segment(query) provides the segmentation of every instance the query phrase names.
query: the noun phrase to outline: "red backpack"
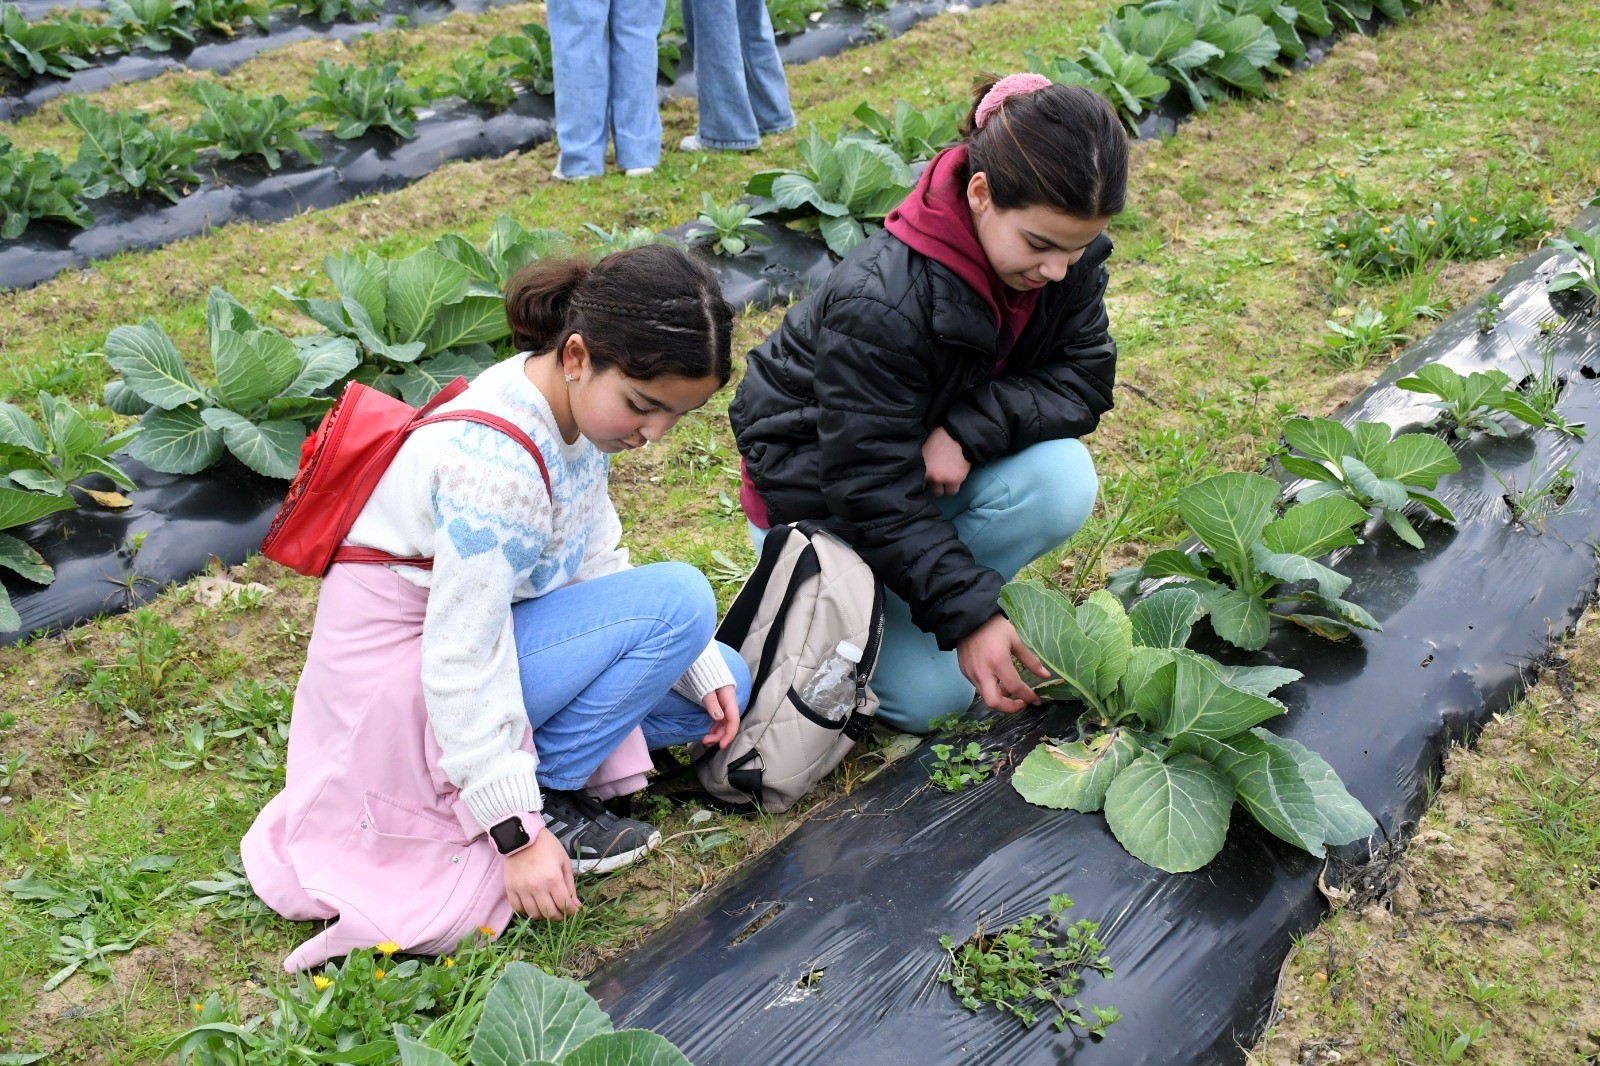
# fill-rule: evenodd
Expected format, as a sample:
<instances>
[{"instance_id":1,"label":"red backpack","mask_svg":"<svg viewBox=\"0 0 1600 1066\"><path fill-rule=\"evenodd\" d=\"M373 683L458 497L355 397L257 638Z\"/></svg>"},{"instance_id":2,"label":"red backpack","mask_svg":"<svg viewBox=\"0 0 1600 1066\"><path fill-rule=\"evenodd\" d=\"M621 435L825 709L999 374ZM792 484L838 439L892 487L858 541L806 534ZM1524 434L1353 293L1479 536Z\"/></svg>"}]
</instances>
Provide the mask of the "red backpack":
<instances>
[{"instance_id":1,"label":"red backpack","mask_svg":"<svg viewBox=\"0 0 1600 1066\"><path fill-rule=\"evenodd\" d=\"M262 554L305 575L321 577L334 562L401 563L431 570L432 558L400 557L375 549L341 545L404 440L418 427L444 421L472 421L500 430L525 448L537 462L548 494L551 490L550 476L539 449L523 430L503 418L477 410L433 411L468 387L465 378L457 378L420 409L353 381L302 446L299 469L263 541Z\"/></svg>"}]
</instances>

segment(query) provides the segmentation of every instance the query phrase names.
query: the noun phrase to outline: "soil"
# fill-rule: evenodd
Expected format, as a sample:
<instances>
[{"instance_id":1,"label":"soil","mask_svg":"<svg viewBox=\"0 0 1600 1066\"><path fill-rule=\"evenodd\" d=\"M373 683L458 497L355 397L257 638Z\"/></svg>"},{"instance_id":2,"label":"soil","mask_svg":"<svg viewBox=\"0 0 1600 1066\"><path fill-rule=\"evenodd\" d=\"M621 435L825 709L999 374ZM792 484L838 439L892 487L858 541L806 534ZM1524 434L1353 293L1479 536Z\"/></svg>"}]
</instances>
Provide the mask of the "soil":
<instances>
[{"instance_id":1,"label":"soil","mask_svg":"<svg viewBox=\"0 0 1600 1066\"><path fill-rule=\"evenodd\" d=\"M1600 1060L1600 997L1594 967L1600 943L1600 871L1595 868L1592 842L1572 872L1548 865L1530 876L1529 856L1538 852L1521 827L1538 822L1530 797L1556 774L1575 784L1600 774L1600 627L1591 613L1576 639L1550 660L1545 679L1528 697L1540 714L1507 713L1490 722L1474 749L1459 748L1450 754L1435 804L1386 878L1390 890L1352 910L1346 907L1305 938L1286 966L1271 1027L1249 1060L1263 1066L1325 1066L1332 1063L1392 1062L1405 1053L1404 1029L1420 1003L1428 1016L1458 1026L1487 1020L1489 1032L1473 1043L1466 1061L1505 1063L1594 1063ZM1466 992L1465 970L1510 986L1504 997L1476 1003Z\"/></svg>"}]
</instances>

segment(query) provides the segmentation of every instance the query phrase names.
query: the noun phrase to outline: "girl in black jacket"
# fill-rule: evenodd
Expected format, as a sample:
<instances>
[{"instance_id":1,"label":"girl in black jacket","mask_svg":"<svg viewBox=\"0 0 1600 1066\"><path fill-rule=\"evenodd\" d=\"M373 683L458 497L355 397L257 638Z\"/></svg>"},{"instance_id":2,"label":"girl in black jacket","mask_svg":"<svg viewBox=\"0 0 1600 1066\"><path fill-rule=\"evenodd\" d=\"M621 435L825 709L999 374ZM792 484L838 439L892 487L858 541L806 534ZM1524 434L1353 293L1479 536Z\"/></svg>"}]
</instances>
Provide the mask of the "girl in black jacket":
<instances>
[{"instance_id":1,"label":"girl in black jacket","mask_svg":"<svg viewBox=\"0 0 1600 1066\"><path fill-rule=\"evenodd\" d=\"M1040 75L1020 74L979 84L963 143L936 156L907 200L754 350L729 412L745 466L741 500L758 544L772 524L822 518L849 540L890 589L884 641L873 683L886 722L920 733L938 716L966 709L976 692L990 708L1009 713L1040 701L1013 662L1013 655L1038 677L1049 675L998 608L999 590L1023 567L1069 540L1090 514L1098 488L1092 461L1080 441L1111 406L1116 351L1104 305L1108 221L1124 207L1127 158L1126 134L1111 107L1087 88L1054 85Z\"/></svg>"}]
</instances>

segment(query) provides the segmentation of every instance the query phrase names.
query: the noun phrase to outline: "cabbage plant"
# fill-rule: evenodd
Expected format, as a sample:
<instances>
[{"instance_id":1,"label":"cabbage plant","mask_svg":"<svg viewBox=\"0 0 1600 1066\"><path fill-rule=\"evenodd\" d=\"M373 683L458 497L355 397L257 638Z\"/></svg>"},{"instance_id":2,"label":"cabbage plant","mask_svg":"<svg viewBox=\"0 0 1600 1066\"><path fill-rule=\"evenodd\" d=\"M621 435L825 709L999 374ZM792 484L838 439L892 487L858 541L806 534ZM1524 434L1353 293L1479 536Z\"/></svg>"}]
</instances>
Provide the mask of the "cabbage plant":
<instances>
[{"instance_id":1,"label":"cabbage plant","mask_svg":"<svg viewBox=\"0 0 1600 1066\"><path fill-rule=\"evenodd\" d=\"M745 186L748 195L770 197L779 211L801 213L800 228L818 228L832 253L841 258L881 226L882 219L909 194L914 183L908 163L890 148L843 132L833 143L824 141L814 128L798 147L806 168L802 171L769 170L756 173Z\"/></svg>"},{"instance_id":2,"label":"cabbage plant","mask_svg":"<svg viewBox=\"0 0 1600 1066\"><path fill-rule=\"evenodd\" d=\"M1406 543L1420 550L1425 543L1403 512L1408 503L1417 503L1445 521L1454 522L1456 517L1444 503L1431 494L1441 475L1457 472L1461 464L1446 442L1431 434L1411 433L1392 438L1390 426L1359 420L1352 429L1328 418L1292 418L1284 424L1283 435L1290 447L1303 454L1280 458L1284 470L1313 482L1295 496L1303 503L1331 494L1342 495L1368 510L1377 508L1379 517Z\"/></svg>"},{"instance_id":3,"label":"cabbage plant","mask_svg":"<svg viewBox=\"0 0 1600 1066\"><path fill-rule=\"evenodd\" d=\"M1221 851L1235 802L1272 834L1320 858L1330 845L1350 843L1372 833L1377 824L1322 758L1299 744L1260 727L1287 709L1269 693L1301 676L1298 671L1277 667L1228 666L1184 648L1201 608L1201 595L1192 588L1170 587L1157 590L1127 611L1110 592L1096 592L1078 606L1057 591L1014 581L1003 588L1000 602L1023 641L1059 679L1058 687L1084 704L1076 741L1041 744L1019 764L1011 783L1023 798L1038 805L1087 813L1103 810L1114 836L1136 859L1169 872L1188 872L1204 866Z\"/></svg>"},{"instance_id":4,"label":"cabbage plant","mask_svg":"<svg viewBox=\"0 0 1600 1066\"><path fill-rule=\"evenodd\" d=\"M477 1066L690 1066L690 1061L665 1038L647 1030L614 1030L610 1019L577 981L552 976L525 962L511 962L488 993L470 1051L470 1061ZM404 1026L395 1027L401 1066L455 1066L454 1058L428 1045L426 1032L416 1036Z\"/></svg>"},{"instance_id":5,"label":"cabbage plant","mask_svg":"<svg viewBox=\"0 0 1600 1066\"><path fill-rule=\"evenodd\" d=\"M1265 645L1274 618L1289 621L1330 639L1347 637L1354 628L1381 630L1381 625L1362 607L1341 598L1351 579L1314 560L1336 548L1359 543L1352 528L1367 521L1367 512L1352 499L1329 494L1288 508L1280 517L1276 515L1280 487L1276 481L1257 473L1217 474L1179 492L1177 511L1202 545L1193 555L1174 548L1155 552L1140 567L1126 568L1113 576L1112 588L1120 594L1134 592L1141 578L1174 578L1196 591L1217 635L1243 650L1257 650ZM1310 586L1290 591L1279 586L1303 584Z\"/></svg>"},{"instance_id":6,"label":"cabbage plant","mask_svg":"<svg viewBox=\"0 0 1600 1066\"><path fill-rule=\"evenodd\" d=\"M1517 393L1512 378L1498 369L1478 371L1463 375L1437 362L1420 368L1415 374L1400 379L1394 383L1400 389L1436 397L1427 404L1437 410L1428 423L1451 429L1457 439L1468 439L1475 430L1497 437L1507 437L1508 431L1498 418L1507 414L1536 429L1545 427L1545 419Z\"/></svg>"},{"instance_id":7,"label":"cabbage plant","mask_svg":"<svg viewBox=\"0 0 1600 1066\"><path fill-rule=\"evenodd\" d=\"M247 310L221 289L212 288L208 298L206 315L215 384L205 388L195 380L172 341L156 320L116 327L107 337L105 359L124 376L107 384L104 401L118 413L141 416L140 433L130 452L154 470L191 475L210 466L228 452L259 474L288 480L295 474L309 419L322 416L335 400L322 393L350 373L358 363L355 345L347 339L322 336L291 339L272 329L259 326Z\"/></svg>"},{"instance_id":8,"label":"cabbage plant","mask_svg":"<svg viewBox=\"0 0 1600 1066\"><path fill-rule=\"evenodd\" d=\"M499 291L473 285L471 269L432 249L422 249L403 259L389 260L370 252L362 258L348 251L328 255L322 263L339 296L337 300L307 298L279 287L274 292L333 334L356 343L362 365L356 378L414 405L421 405L457 376L473 377L497 358L491 346L511 334Z\"/></svg>"}]
</instances>

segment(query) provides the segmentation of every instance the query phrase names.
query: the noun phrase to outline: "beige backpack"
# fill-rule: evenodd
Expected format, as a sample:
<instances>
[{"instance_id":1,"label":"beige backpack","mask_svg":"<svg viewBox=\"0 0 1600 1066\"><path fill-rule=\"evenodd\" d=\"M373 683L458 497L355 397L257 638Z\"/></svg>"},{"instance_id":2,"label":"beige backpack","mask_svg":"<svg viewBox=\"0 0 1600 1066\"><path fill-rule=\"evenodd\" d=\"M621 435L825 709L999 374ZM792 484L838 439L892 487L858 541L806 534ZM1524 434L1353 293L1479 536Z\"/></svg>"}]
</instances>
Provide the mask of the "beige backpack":
<instances>
[{"instance_id":1,"label":"beige backpack","mask_svg":"<svg viewBox=\"0 0 1600 1066\"><path fill-rule=\"evenodd\" d=\"M784 811L836 767L856 741L868 732L879 704L869 685L881 643L884 620L883 583L847 544L814 522L775 526L765 539L758 565L733 602L717 633L717 640L739 650L752 672L751 696L736 737L726 749L708 751L694 744L692 764L705 791L727 804ZM802 696L809 688L847 698L823 700L822 707L808 707Z\"/></svg>"}]
</instances>

